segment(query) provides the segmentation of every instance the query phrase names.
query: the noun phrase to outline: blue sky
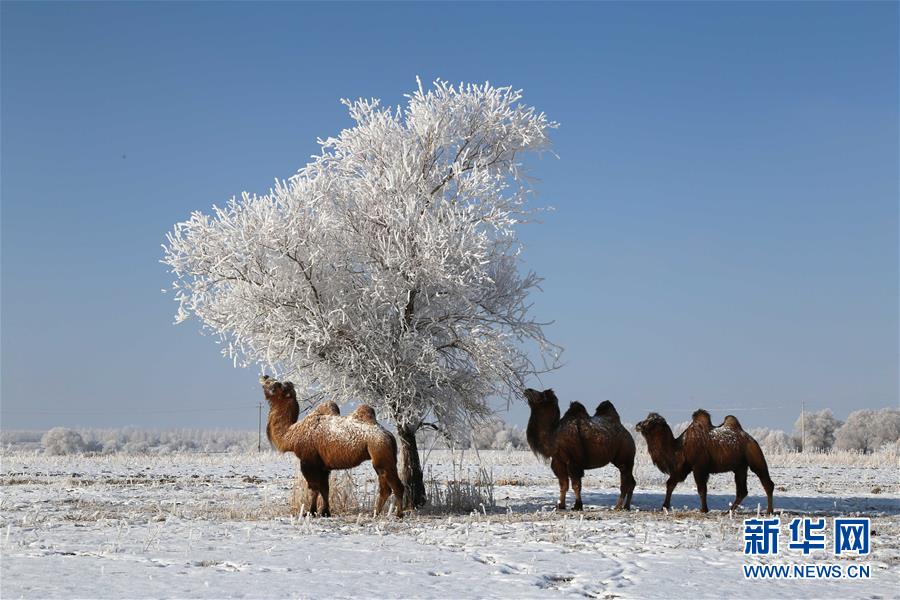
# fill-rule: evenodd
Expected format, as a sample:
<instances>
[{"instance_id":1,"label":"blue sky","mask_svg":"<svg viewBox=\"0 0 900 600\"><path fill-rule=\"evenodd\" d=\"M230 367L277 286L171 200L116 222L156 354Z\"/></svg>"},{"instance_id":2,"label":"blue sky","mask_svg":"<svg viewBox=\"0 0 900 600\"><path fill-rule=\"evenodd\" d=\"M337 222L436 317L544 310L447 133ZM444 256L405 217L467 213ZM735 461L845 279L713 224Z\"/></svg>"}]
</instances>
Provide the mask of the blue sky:
<instances>
[{"instance_id":1,"label":"blue sky","mask_svg":"<svg viewBox=\"0 0 900 600\"><path fill-rule=\"evenodd\" d=\"M554 387L563 402L611 400L632 423L653 409L678 422L702 405L719 418L732 411L747 426L791 427L803 399L809 408L832 408L841 418L854 409L898 405L898 9L897 3L379 4L2 3L2 425L4 429L50 427L54 425L254 428L259 394L255 370L233 368L195 322L172 326L175 303L160 291L171 279L159 261L165 233L177 222L245 190L265 192L275 178L289 177L317 151L316 140L351 124L339 97L377 97L396 105L420 77L508 84L525 89L525 99L562 124L553 137L558 156L534 163L542 204L556 207L541 225L524 228L527 266L545 276L544 292L533 297L536 315L553 321L548 337L565 347L566 367L533 384ZM504 417L523 425L527 409L517 404Z\"/></svg>"}]
</instances>

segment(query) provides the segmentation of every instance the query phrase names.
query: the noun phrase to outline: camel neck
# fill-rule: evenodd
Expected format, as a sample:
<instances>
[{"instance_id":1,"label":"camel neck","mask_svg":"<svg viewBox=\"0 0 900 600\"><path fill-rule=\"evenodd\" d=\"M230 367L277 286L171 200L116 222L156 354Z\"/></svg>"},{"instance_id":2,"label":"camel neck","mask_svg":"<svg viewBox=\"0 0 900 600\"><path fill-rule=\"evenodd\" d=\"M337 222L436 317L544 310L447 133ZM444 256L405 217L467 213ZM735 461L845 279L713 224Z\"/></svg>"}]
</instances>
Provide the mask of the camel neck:
<instances>
[{"instance_id":1,"label":"camel neck","mask_svg":"<svg viewBox=\"0 0 900 600\"><path fill-rule=\"evenodd\" d=\"M559 427L560 419L559 408L553 410L535 410L533 409L527 426L526 433L529 445L533 450L546 457L550 457L554 453L555 447L555 439Z\"/></svg>"},{"instance_id":2,"label":"camel neck","mask_svg":"<svg viewBox=\"0 0 900 600\"><path fill-rule=\"evenodd\" d=\"M283 403L270 405L267 427L267 435L274 446L283 452L291 449L286 447L285 438L288 430L297 420L299 413L299 405L294 401L292 406L288 401Z\"/></svg>"},{"instance_id":3,"label":"camel neck","mask_svg":"<svg viewBox=\"0 0 900 600\"><path fill-rule=\"evenodd\" d=\"M654 464L666 474L671 474L674 469L675 458L677 443L670 428L666 425L653 433L647 440L648 446L648 451Z\"/></svg>"}]
</instances>

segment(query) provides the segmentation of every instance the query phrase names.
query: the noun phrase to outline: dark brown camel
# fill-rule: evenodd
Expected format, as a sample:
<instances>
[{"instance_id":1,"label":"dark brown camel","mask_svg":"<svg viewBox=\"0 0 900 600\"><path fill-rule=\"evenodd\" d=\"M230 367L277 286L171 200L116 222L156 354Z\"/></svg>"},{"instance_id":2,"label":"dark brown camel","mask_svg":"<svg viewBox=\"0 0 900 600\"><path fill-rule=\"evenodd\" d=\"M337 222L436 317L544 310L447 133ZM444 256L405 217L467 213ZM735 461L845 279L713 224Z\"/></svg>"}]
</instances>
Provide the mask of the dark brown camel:
<instances>
[{"instance_id":1,"label":"dark brown camel","mask_svg":"<svg viewBox=\"0 0 900 600\"><path fill-rule=\"evenodd\" d=\"M300 461L301 472L306 480L310 491L308 506L311 514L316 514L319 494L323 501L321 515L330 517L329 498L329 471L350 469L370 459L378 476L379 491L375 512L380 512L392 490L396 499L397 516L402 517L404 488L397 474L397 449L395 437L378 423L373 409L367 405L361 405L347 417L341 417L337 405L332 402L321 403L302 420L297 421L300 411L293 384L289 382L279 382L267 376L260 379L269 408L267 435L271 443L281 452L293 452Z\"/></svg>"},{"instance_id":2,"label":"dark brown camel","mask_svg":"<svg viewBox=\"0 0 900 600\"><path fill-rule=\"evenodd\" d=\"M620 494L615 508L629 510L635 483L632 471L635 455L635 444L631 435L621 423L619 416L611 402L605 401L598 406L592 418L582 404L574 401L561 419L558 399L551 388L542 392L528 388L524 392L531 411L526 433L529 445L535 453L551 460L551 468L559 482L560 493L558 509L564 510L570 479L575 496L574 510L582 510L581 481L586 469L599 468L611 463L620 470Z\"/></svg>"},{"instance_id":3,"label":"dark brown camel","mask_svg":"<svg viewBox=\"0 0 900 600\"><path fill-rule=\"evenodd\" d=\"M773 496L774 484L770 478L766 461L761 448L754 438L744 431L736 417L729 414L721 425L713 427L708 411L700 409L693 414L691 425L676 439L666 420L657 413L650 413L645 420L637 424L636 428L646 439L649 453L655 465L664 473L669 475L663 509L669 509L674 488L693 471L701 504L701 512L708 512L707 497L707 484L709 475L714 473L735 472L736 495L730 510L735 510L748 495L747 473L750 469L758 476L766 493L768 502L767 514L773 514Z\"/></svg>"}]
</instances>

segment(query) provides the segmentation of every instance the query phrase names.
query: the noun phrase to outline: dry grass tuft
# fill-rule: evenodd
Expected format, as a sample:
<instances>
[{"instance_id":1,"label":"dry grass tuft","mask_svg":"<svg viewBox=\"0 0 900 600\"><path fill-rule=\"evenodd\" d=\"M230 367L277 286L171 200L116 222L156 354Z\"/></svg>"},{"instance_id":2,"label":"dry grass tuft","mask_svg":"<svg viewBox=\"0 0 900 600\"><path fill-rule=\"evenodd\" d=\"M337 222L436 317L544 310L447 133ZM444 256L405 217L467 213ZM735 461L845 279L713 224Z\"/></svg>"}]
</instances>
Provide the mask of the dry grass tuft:
<instances>
[{"instance_id":1,"label":"dry grass tuft","mask_svg":"<svg viewBox=\"0 0 900 600\"><path fill-rule=\"evenodd\" d=\"M482 467L463 469L460 464L454 463L452 477L440 479L429 467L425 480L428 503L417 511L423 514L467 514L473 511L486 512L496 507L494 492L495 485L491 472ZM377 496L377 487L374 482L368 480L358 481L353 478L350 471L333 471L330 480L330 509L332 515L346 515L373 514ZM291 514L304 516L308 510L309 487L298 468L291 495ZM393 511L393 494L388 501L386 511ZM317 508L321 508L321 499Z\"/></svg>"},{"instance_id":2,"label":"dry grass tuft","mask_svg":"<svg viewBox=\"0 0 900 600\"><path fill-rule=\"evenodd\" d=\"M529 484L525 479L521 478L499 478L495 483L495 485L502 486L524 486Z\"/></svg>"},{"instance_id":3,"label":"dry grass tuft","mask_svg":"<svg viewBox=\"0 0 900 600\"><path fill-rule=\"evenodd\" d=\"M453 460L453 475L446 479L439 479L435 477L431 468L428 469L428 475L425 482L428 501L422 511L428 513L470 513L474 511L486 512L496 507L494 492L495 483L491 472L482 467L464 470Z\"/></svg>"},{"instance_id":4,"label":"dry grass tuft","mask_svg":"<svg viewBox=\"0 0 900 600\"><path fill-rule=\"evenodd\" d=\"M354 480L349 471L333 471L330 476L329 489L330 512L334 515L344 515L366 513L370 514L374 512L377 490L370 486L368 481L358 483ZM301 515L306 513L309 509L308 503L309 489L306 481L298 468L291 496L291 514ZM317 509L321 509L321 498ZM389 502L388 506L393 506Z\"/></svg>"}]
</instances>

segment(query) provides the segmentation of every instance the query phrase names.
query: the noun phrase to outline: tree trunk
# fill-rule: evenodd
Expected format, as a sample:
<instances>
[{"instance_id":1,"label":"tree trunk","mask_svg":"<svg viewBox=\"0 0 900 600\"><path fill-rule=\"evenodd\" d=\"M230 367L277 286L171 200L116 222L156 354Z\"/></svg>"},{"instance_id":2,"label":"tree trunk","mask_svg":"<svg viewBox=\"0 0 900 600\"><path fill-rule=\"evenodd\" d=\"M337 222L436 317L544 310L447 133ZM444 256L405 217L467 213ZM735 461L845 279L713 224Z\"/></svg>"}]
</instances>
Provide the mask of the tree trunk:
<instances>
[{"instance_id":1,"label":"tree trunk","mask_svg":"<svg viewBox=\"0 0 900 600\"><path fill-rule=\"evenodd\" d=\"M398 435L400 439L400 458L401 462L400 477L406 489L407 506L416 507L424 506L426 499L425 487L422 469L416 441L415 428L407 425L398 428Z\"/></svg>"}]
</instances>

